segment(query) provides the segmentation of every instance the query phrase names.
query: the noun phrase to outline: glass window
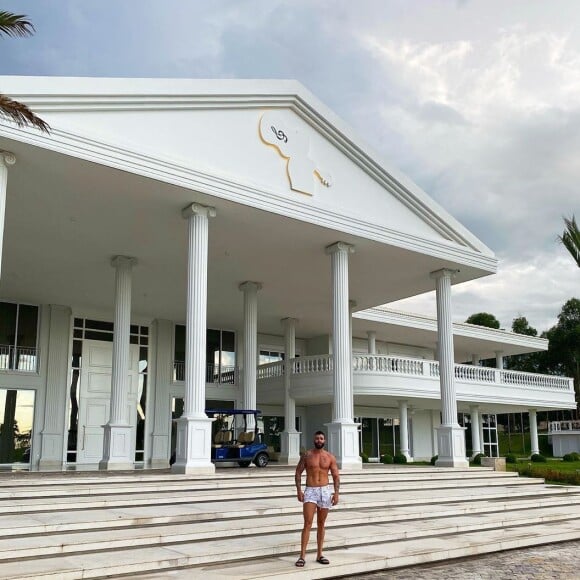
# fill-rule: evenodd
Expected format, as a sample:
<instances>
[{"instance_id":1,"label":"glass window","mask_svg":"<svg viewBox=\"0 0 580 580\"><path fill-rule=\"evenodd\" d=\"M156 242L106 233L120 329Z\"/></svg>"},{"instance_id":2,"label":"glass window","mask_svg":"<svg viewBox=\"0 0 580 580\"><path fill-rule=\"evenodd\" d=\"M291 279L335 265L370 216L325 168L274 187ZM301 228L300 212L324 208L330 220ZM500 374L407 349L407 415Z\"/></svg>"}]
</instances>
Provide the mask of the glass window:
<instances>
[{"instance_id":1,"label":"glass window","mask_svg":"<svg viewBox=\"0 0 580 580\"><path fill-rule=\"evenodd\" d=\"M25 463L30 463L33 420L34 416L34 398L35 392L30 390L0 389L0 464Z\"/></svg>"},{"instance_id":2,"label":"glass window","mask_svg":"<svg viewBox=\"0 0 580 580\"><path fill-rule=\"evenodd\" d=\"M0 302L0 369L9 370L20 370L30 372L37 372L37 353L36 349L39 307L31 305L22 305L10 303Z\"/></svg>"},{"instance_id":3,"label":"glass window","mask_svg":"<svg viewBox=\"0 0 580 580\"><path fill-rule=\"evenodd\" d=\"M284 353L279 351L260 350L259 357L259 365L266 364L276 362L284 360Z\"/></svg>"}]
</instances>

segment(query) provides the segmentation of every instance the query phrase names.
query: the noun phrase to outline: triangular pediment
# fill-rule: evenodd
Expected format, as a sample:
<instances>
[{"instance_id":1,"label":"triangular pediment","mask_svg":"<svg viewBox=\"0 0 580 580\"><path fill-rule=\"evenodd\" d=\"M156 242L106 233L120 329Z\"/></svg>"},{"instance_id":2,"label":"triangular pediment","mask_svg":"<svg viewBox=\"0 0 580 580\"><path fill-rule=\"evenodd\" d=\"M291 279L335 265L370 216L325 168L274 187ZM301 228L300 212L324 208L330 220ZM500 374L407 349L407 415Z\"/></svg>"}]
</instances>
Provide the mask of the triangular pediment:
<instances>
[{"instance_id":1,"label":"triangular pediment","mask_svg":"<svg viewBox=\"0 0 580 580\"><path fill-rule=\"evenodd\" d=\"M231 199L269 209L288 216L341 229L341 224L352 224L351 232L368 232L368 237L428 253L433 245L439 252L460 250L489 260L489 269L493 269L493 253L410 180L385 164L371 151L338 119L299 84L291 81L201 81L150 79L51 79L3 77L3 92L25 101L51 125L54 133L48 138L36 135L35 142L57 150L60 145L70 154L81 156L88 151L106 165L108 156L122 167L121 161L128 158L127 169L138 172L141 166L147 175L175 182L177 175L183 184L202 192L219 196L237 190L238 196Z\"/></svg>"}]
</instances>

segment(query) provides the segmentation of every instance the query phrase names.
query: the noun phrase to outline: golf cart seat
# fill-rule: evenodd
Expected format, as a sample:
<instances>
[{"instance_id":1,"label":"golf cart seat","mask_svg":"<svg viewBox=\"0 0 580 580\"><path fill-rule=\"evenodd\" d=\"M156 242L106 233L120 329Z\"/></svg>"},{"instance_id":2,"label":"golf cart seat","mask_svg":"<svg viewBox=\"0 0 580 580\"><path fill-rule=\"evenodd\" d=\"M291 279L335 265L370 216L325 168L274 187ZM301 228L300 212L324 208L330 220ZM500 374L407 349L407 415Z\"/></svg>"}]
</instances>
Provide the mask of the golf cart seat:
<instances>
[{"instance_id":1,"label":"golf cart seat","mask_svg":"<svg viewBox=\"0 0 580 580\"><path fill-rule=\"evenodd\" d=\"M217 432L214 438L214 442L213 447L216 448L220 448L232 442L232 432L223 430Z\"/></svg>"},{"instance_id":2,"label":"golf cart seat","mask_svg":"<svg viewBox=\"0 0 580 580\"><path fill-rule=\"evenodd\" d=\"M246 444L250 444L254 442L255 435L253 431L246 431L248 432L243 432L238 435L237 442L237 447L243 448Z\"/></svg>"}]
</instances>

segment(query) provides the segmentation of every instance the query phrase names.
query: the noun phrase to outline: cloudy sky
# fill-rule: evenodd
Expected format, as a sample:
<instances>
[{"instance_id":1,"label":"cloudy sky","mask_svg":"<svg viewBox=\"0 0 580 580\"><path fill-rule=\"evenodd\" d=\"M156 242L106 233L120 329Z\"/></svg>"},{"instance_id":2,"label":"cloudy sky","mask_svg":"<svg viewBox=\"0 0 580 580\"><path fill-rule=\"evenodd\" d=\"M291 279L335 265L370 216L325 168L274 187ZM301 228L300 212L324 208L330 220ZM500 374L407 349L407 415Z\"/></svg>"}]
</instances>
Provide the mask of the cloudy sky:
<instances>
[{"instance_id":1,"label":"cloudy sky","mask_svg":"<svg viewBox=\"0 0 580 580\"><path fill-rule=\"evenodd\" d=\"M508 329L514 316L525 315L540 332L553 324L564 301L580 294L580 271L556 238L563 230L562 216L580 212L580 2L572 0L196 0L2 0L0 8L28 15L38 31L32 39L3 39L0 74L37 75L216 78L291 78L299 80L336 112L391 163L401 169L498 254L500 274L454 288L454 319L462 320L475 311L493 312ZM424 295L396 307L435 314L433 295Z\"/></svg>"}]
</instances>

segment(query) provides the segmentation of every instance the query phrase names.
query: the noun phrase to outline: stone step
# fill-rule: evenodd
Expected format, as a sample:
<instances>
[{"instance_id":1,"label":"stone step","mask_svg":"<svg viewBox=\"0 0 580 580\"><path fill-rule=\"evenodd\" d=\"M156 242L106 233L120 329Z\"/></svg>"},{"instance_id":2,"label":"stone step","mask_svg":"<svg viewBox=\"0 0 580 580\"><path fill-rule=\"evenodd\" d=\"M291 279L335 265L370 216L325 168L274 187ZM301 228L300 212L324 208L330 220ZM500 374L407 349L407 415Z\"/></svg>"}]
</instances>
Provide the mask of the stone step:
<instances>
[{"instance_id":1,"label":"stone step","mask_svg":"<svg viewBox=\"0 0 580 580\"><path fill-rule=\"evenodd\" d=\"M80 578L94 578L175 568L196 566L195 575L202 577L256 578L254 566L259 563L267 577L275 577L278 566L272 567L272 558L292 555L294 559L299 548L299 533L293 531L240 537L232 534L227 538L178 543L168 545L116 550L111 546L101 551L41 558L29 557L0 563L0 577L13 580L33 577L38 580ZM566 539L580 537L577 520L580 515L580 506L566 514L542 515L535 520L531 515L514 518L517 523L507 522L505 517L494 519L492 514L482 514L478 517L464 516L444 521L447 525L431 528L426 523L410 522L394 522L329 528L326 537L327 554L334 559L333 551L362 554L362 560L368 567L369 561L384 568L385 558L409 564L441 551L448 557L454 551L468 549L475 550L485 544L493 543L498 550L508 542L517 543L532 541L540 534L544 537L552 531L560 537L567 535ZM317 568L316 573L344 574L344 566L339 563L334 570ZM287 573L297 573L295 567Z\"/></svg>"},{"instance_id":2,"label":"stone step","mask_svg":"<svg viewBox=\"0 0 580 580\"><path fill-rule=\"evenodd\" d=\"M451 559L480 555L500 551L580 539L580 530L576 520L558 522L457 534L373 544L326 550L326 555L331 561L330 565L322 566L316 563L314 553L308 553L306 565L302 570L293 566L298 555L271 555L241 562L223 563L196 567L194 576L192 568L147 574L137 575L144 580L154 580L165 578L180 580L193 577L208 580L227 578L231 580L248 580L286 578L306 580L343 577Z\"/></svg>"},{"instance_id":3,"label":"stone step","mask_svg":"<svg viewBox=\"0 0 580 580\"><path fill-rule=\"evenodd\" d=\"M263 500L259 499L212 503L193 503L95 509L85 511L74 509L56 512L47 511L25 514L0 516L0 537L11 538L24 535L106 529L199 522L229 521L233 518L254 521L271 516L278 517L300 513L300 504L293 498L282 501L275 499ZM371 513L383 509L398 513L404 518L418 513L420 517L435 511L450 515L539 507L576 504L580 502L580 489L560 486L544 487L533 485L526 489L518 488L519 496L514 496L512 489L495 489L481 490L479 495L466 496L461 490L449 491L433 497L432 492L417 494L402 493L369 499L355 495L348 499L342 498L341 502L334 510L343 514L353 512Z\"/></svg>"},{"instance_id":4,"label":"stone step","mask_svg":"<svg viewBox=\"0 0 580 580\"><path fill-rule=\"evenodd\" d=\"M250 521L246 519L211 521L123 528L97 531L88 529L81 533L58 533L0 539L0 560L19 558L29 558L81 552L115 550L126 548L162 546L180 543L232 537L238 540L246 536L275 535L294 532L298 536L302 527L302 514L256 518ZM333 512L326 530L356 525L364 531L370 526L380 525L383 541L393 541L401 539L445 533L457 533L502 526L508 523L512 526L563 520L580 516L580 501L574 505L566 504L543 506L530 506L524 511L520 507L508 509L472 511L468 514L452 515L440 509L435 509L426 514L422 512L400 512L395 522L392 509ZM406 523L404 529L400 522Z\"/></svg>"},{"instance_id":5,"label":"stone step","mask_svg":"<svg viewBox=\"0 0 580 580\"><path fill-rule=\"evenodd\" d=\"M120 508L132 506L151 506L183 504L205 504L212 502L243 501L259 509L279 509L281 505L295 501L295 491L293 487L289 484L285 490L256 491L252 488L241 488L235 491L176 491L169 493L122 494L107 496L77 496L66 498L17 498L13 500L4 500L0 502L0 510L3 515L42 512L47 511L53 513L61 511L112 508ZM544 491L543 480L520 478L508 482L493 481L478 485L470 485L463 482L459 493L456 485L421 486L414 488L409 485L398 488L381 484L350 485L341 487L341 496L344 500L367 503L372 506L381 501L407 501L411 493L428 504L441 498L453 498L459 501L470 499L477 499L489 493L496 487L501 493L511 495L522 495Z\"/></svg>"},{"instance_id":6,"label":"stone step","mask_svg":"<svg viewBox=\"0 0 580 580\"><path fill-rule=\"evenodd\" d=\"M49 487L66 491L73 487L80 489L87 487L115 487L120 488L140 486L167 486L178 487L186 485L230 487L244 481L258 485L282 484L285 480L293 478L294 468L279 468L272 473L272 470L246 469L218 470L215 476L195 476L166 474L162 476L149 476L137 475L133 476L87 477L82 473L75 473L67 478L47 477L41 473L37 480L30 477L6 477L0 473L0 492L15 488L34 490ZM358 472L343 472L340 477L346 482L383 480L394 481L409 481L426 479L445 480L504 478L517 478L517 472L494 472L486 468L471 468L467 470L443 470L436 468L389 469L385 468L365 469Z\"/></svg>"},{"instance_id":7,"label":"stone step","mask_svg":"<svg viewBox=\"0 0 580 580\"><path fill-rule=\"evenodd\" d=\"M115 486L75 486L75 497L80 498L113 495L122 495L137 494L141 497L145 494L156 494L195 493L200 496L204 494L218 495L222 497L237 496L241 493L255 493L255 489L260 489L262 493L271 494L287 493L294 486L293 479L271 482L248 482L244 480L236 480L226 484L209 482L201 484L196 482L185 482L178 484L150 484ZM349 489L360 491L371 488L387 490L404 489L416 489L428 487L448 487L457 486L457 480L450 478L435 478L399 480L392 480L386 477L376 478L353 480L341 477L342 486L348 485ZM43 488L28 489L22 487L0 490L0 506L7 500L33 498L69 498L71 494L71 487L47 486ZM521 479L517 477L507 477L490 478L474 477L462 480L464 487L475 487L483 485L521 485Z\"/></svg>"}]
</instances>

